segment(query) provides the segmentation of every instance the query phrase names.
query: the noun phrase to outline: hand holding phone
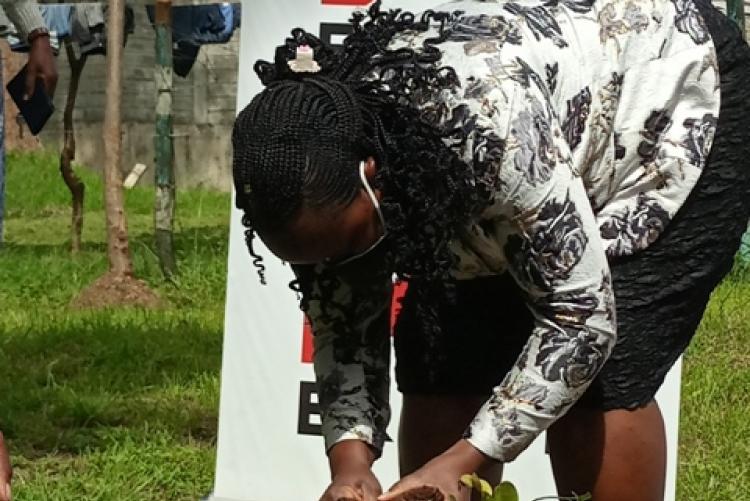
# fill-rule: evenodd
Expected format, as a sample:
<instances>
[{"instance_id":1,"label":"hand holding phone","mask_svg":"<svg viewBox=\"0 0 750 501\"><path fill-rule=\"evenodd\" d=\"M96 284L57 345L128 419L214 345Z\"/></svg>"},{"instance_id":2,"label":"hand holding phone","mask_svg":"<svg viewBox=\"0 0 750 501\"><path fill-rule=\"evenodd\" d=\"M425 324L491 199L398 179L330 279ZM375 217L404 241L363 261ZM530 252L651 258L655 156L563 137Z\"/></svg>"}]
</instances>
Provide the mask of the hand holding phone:
<instances>
[{"instance_id":1,"label":"hand holding phone","mask_svg":"<svg viewBox=\"0 0 750 501\"><path fill-rule=\"evenodd\" d=\"M34 93L26 99L23 98L26 93L26 84L27 66L24 66L14 78L7 84L7 90L15 103L33 135L37 135L42 129L54 111L54 106L50 98L45 89L42 79L37 79Z\"/></svg>"}]
</instances>

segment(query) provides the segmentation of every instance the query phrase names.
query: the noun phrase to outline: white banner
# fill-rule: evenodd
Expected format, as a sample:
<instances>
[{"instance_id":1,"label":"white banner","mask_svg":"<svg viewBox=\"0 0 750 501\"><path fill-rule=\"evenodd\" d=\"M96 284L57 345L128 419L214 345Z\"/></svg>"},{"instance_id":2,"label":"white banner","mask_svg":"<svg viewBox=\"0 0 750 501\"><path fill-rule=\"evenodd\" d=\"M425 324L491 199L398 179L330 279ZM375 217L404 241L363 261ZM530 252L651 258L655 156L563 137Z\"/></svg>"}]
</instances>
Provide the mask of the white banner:
<instances>
[{"instance_id":1,"label":"white banner","mask_svg":"<svg viewBox=\"0 0 750 501\"><path fill-rule=\"evenodd\" d=\"M276 259L255 239L256 250L264 256L268 286L261 286L245 244L239 211L233 209L231 222L225 328L215 486L210 501L315 501L330 481L322 438L317 434L320 425L309 341L305 342L303 334L303 316L297 306L295 295L287 286L292 277L291 271ZM335 44L346 34L346 22L354 5L363 4L363 0L243 0L238 95L238 110L246 106L262 86L251 68L257 59L271 60L276 46L281 44L292 28L299 26ZM523 501L554 494L555 488L542 436L515 462L506 467L506 478L517 485ZM667 501L674 500L680 371L679 363L668 378L658 397L667 425L669 462ZM396 445L389 442L374 469L385 489L398 479ZM417 10L438 4L425 0L392 1L385 5ZM394 416L388 433L396 438L401 396L393 389L391 398Z\"/></svg>"}]
</instances>

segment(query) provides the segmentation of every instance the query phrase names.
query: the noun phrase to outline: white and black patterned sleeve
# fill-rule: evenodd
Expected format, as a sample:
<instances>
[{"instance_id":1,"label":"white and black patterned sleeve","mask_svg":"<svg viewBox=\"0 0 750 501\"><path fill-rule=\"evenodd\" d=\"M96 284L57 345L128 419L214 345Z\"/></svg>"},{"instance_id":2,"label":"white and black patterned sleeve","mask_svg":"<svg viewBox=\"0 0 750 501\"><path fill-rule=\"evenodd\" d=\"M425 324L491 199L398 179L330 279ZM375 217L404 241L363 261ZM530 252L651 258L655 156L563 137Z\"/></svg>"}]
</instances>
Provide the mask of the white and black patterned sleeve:
<instances>
[{"instance_id":1,"label":"white and black patterned sleeve","mask_svg":"<svg viewBox=\"0 0 750 501\"><path fill-rule=\"evenodd\" d=\"M574 173L569 148L556 118L540 87L526 81L526 85L515 85L505 142L505 148L498 173L500 194L496 206L511 222L512 229L503 248L512 275L526 295L528 305L535 317L535 327L521 356L470 425L465 436L474 446L492 458L506 462L512 460L557 419L582 395L606 360L616 341L615 310L608 265L595 220L581 178Z\"/></svg>"},{"instance_id":2,"label":"white and black patterned sleeve","mask_svg":"<svg viewBox=\"0 0 750 501\"><path fill-rule=\"evenodd\" d=\"M390 418L389 394L390 338L390 310L392 287L390 275L359 270L333 272L320 265L313 267L295 267L295 271L310 299L306 313L312 325L314 337L314 364L326 451L342 440L357 439L369 444L379 456L386 438L386 428Z\"/></svg>"}]
</instances>

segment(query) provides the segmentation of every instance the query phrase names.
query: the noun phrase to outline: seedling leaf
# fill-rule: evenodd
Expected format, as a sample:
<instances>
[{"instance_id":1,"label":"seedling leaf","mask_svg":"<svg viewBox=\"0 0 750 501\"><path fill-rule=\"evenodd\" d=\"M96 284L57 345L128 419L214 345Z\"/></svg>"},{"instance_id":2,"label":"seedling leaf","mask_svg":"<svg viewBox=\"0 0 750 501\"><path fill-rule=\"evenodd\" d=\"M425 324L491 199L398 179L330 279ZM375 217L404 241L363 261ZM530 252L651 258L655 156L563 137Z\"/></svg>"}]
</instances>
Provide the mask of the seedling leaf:
<instances>
[{"instance_id":1,"label":"seedling leaf","mask_svg":"<svg viewBox=\"0 0 750 501\"><path fill-rule=\"evenodd\" d=\"M480 483L480 490L483 499L487 499L491 497L493 495L493 491L491 486L487 481L483 479L479 479Z\"/></svg>"},{"instance_id":2,"label":"seedling leaf","mask_svg":"<svg viewBox=\"0 0 750 501\"><path fill-rule=\"evenodd\" d=\"M460 479L461 483L470 488L475 490L480 493L482 500L488 500L492 498L493 494L491 485L485 480L480 478L476 473L470 475L468 474L462 475Z\"/></svg>"},{"instance_id":3,"label":"seedling leaf","mask_svg":"<svg viewBox=\"0 0 750 501\"><path fill-rule=\"evenodd\" d=\"M495 488L494 494L492 497L492 501L519 501L519 496L517 491L514 485L510 482L504 481Z\"/></svg>"},{"instance_id":4,"label":"seedling leaf","mask_svg":"<svg viewBox=\"0 0 750 501\"><path fill-rule=\"evenodd\" d=\"M473 484L472 475L468 474L465 474L460 477L460 482L464 485L469 488L473 488Z\"/></svg>"}]
</instances>

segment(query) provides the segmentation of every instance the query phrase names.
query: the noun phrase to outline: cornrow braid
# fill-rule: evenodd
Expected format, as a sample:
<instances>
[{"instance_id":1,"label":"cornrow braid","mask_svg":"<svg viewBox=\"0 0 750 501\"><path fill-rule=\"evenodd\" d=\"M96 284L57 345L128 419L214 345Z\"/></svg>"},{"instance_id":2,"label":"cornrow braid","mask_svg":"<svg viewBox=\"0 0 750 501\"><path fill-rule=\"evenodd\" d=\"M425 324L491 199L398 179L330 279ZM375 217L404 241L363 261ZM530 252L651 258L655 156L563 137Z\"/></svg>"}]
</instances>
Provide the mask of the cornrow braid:
<instances>
[{"instance_id":1,"label":"cornrow braid","mask_svg":"<svg viewBox=\"0 0 750 501\"><path fill-rule=\"evenodd\" d=\"M348 161L356 162L349 133L361 121L352 105L353 99L350 92L339 83L323 79L312 82L282 81L274 83L253 99L252 103L238 116L233 132L235 185L237 190L237 205L246 212L249 221L255 229L277 229L288 223L304 201L311 206L322 206L332 203L348 204L356 195L356 171L342 172L326 167ZM327 137L326 141L320 142L320 137Z\"/></svg>"}]
</instances>

